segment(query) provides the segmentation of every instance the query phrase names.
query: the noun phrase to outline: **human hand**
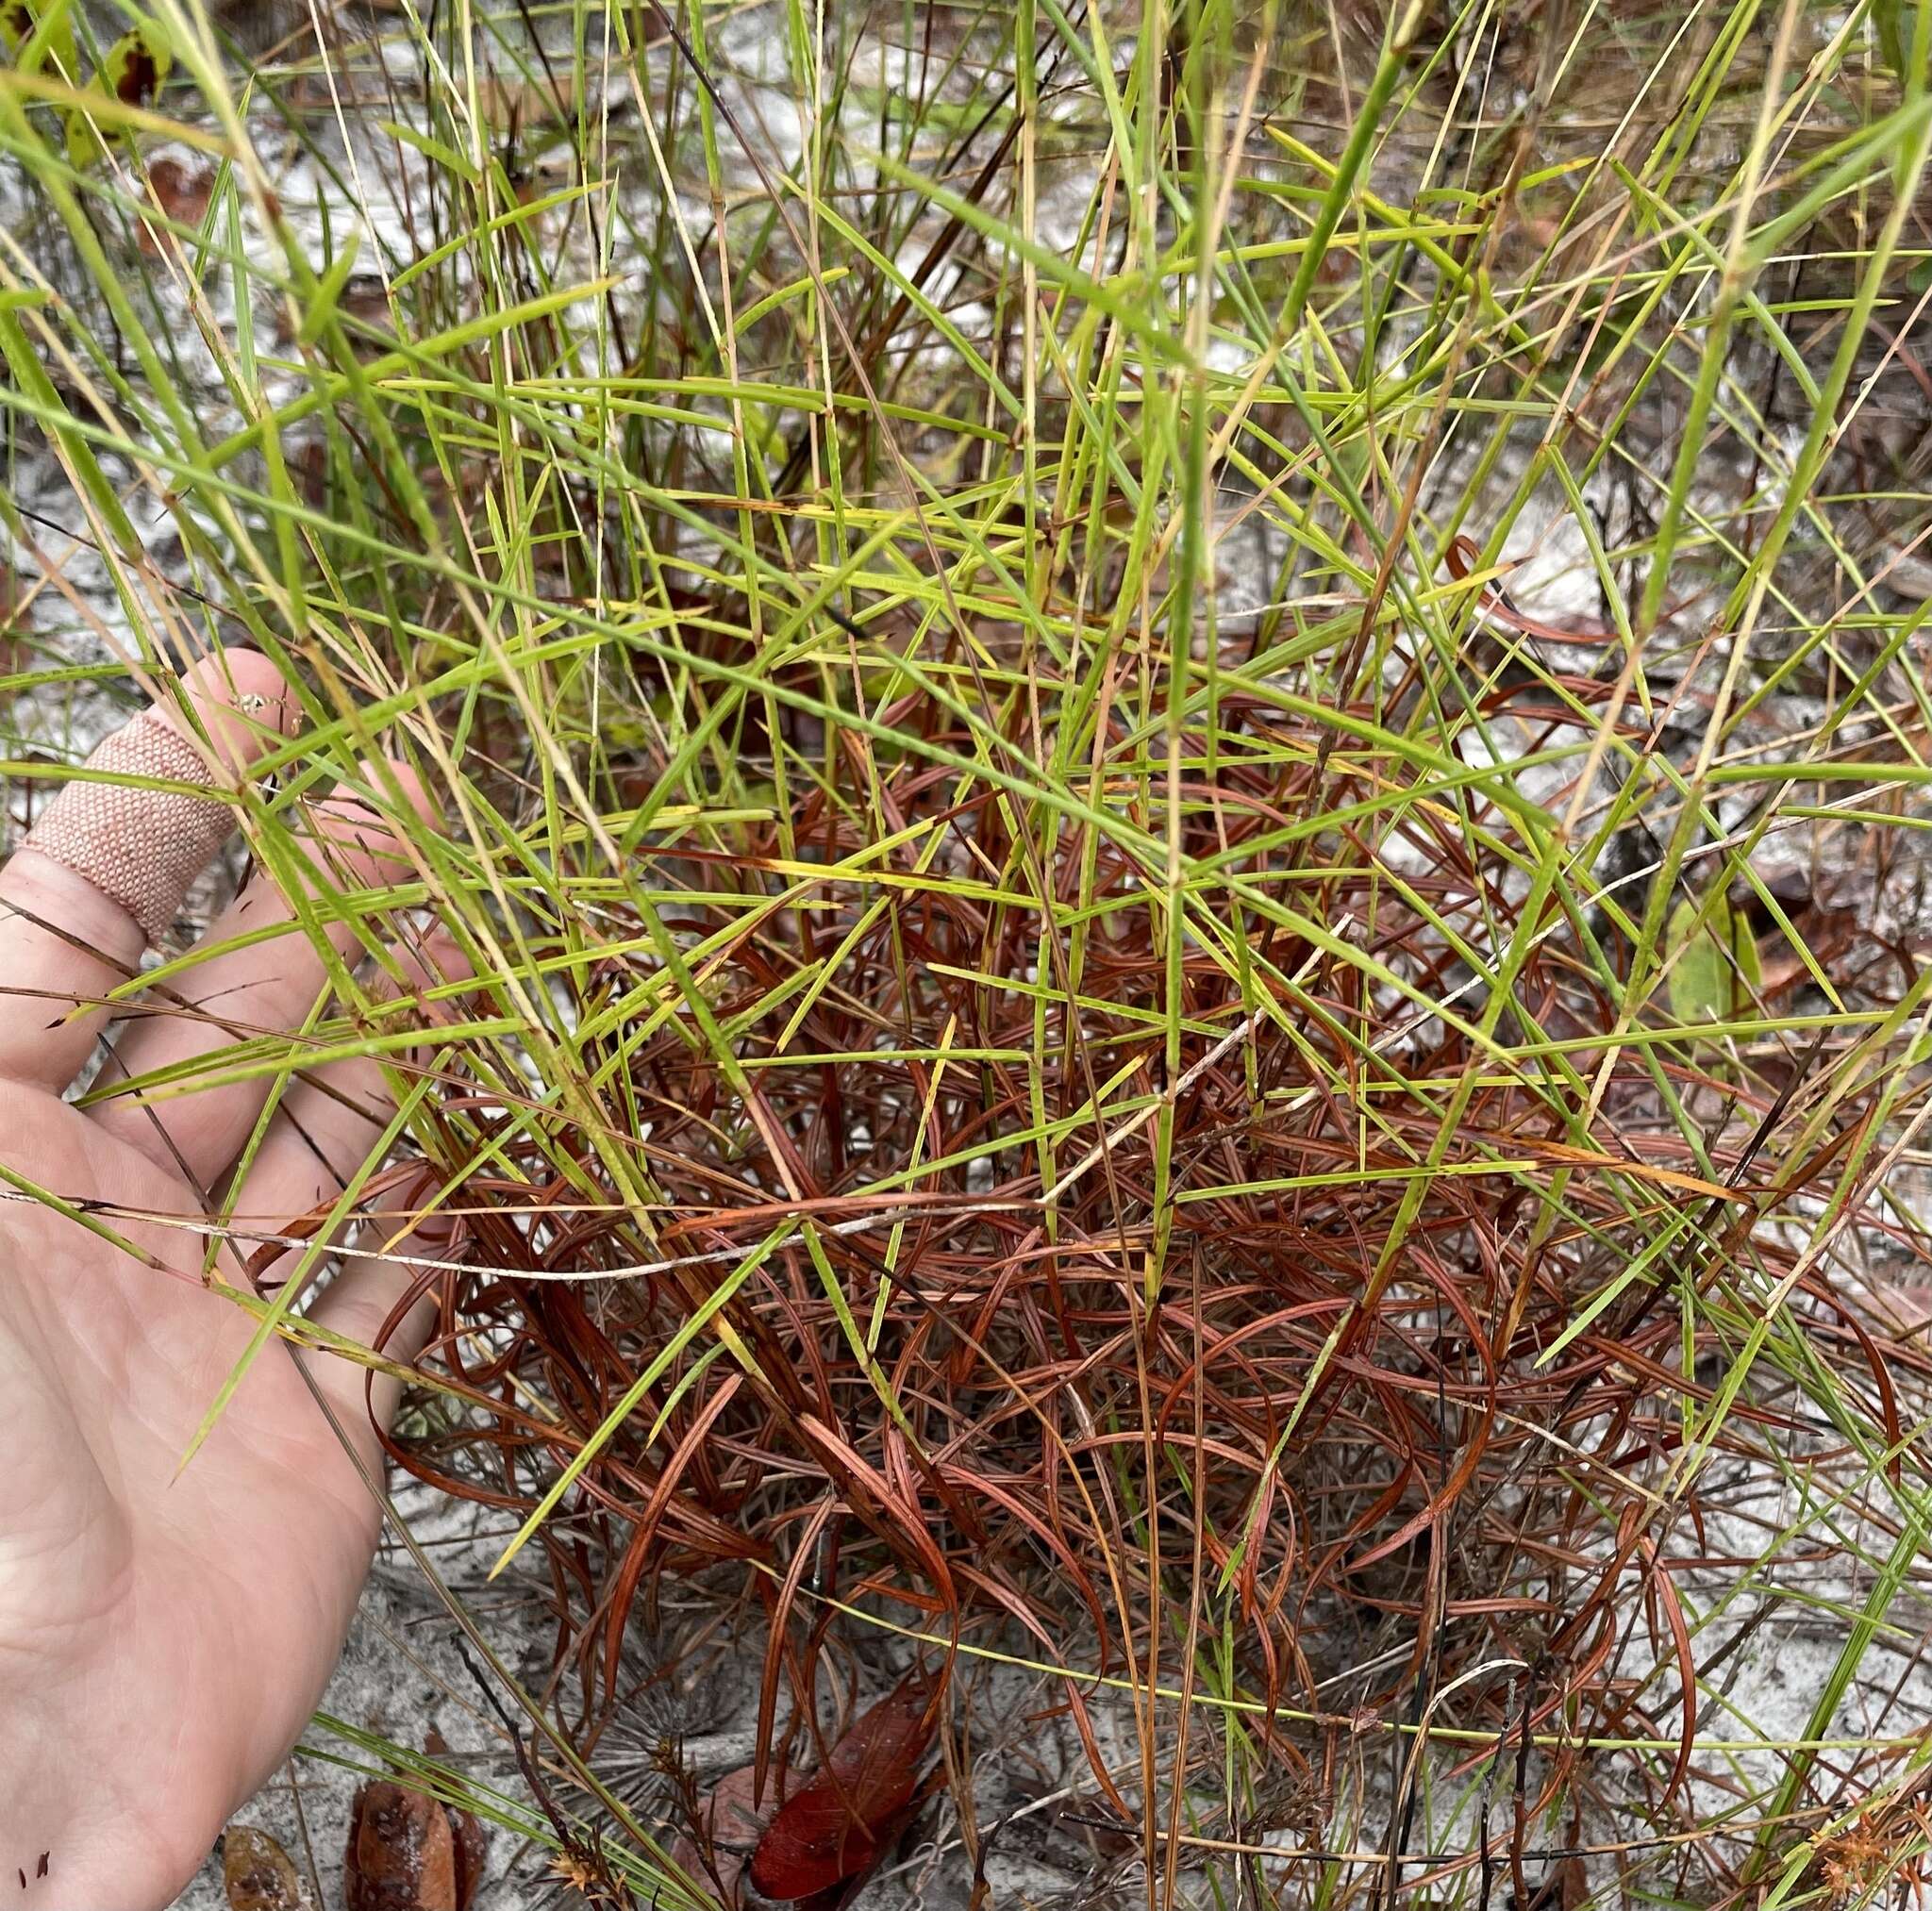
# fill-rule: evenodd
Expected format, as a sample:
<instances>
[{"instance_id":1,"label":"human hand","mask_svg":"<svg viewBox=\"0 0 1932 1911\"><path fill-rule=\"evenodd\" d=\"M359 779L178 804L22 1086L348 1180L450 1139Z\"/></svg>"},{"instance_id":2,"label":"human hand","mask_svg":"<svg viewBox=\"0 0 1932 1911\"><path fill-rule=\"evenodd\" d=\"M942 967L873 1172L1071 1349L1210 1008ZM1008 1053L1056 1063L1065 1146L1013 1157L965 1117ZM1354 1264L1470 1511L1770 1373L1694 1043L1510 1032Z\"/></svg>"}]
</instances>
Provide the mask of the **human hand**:
<instances>
[{"instance_id":1,"label":"human hand","mask_svg":"<svg viewBox=\"0 0 1932 1911\"><path fill-rule=\"evenodd\" d=\"M8 1431L0 1474L0 1879L25 1907L166 1905L195 1870L229 1814L285 1758L333 1670L377 1538L381 1448L372 1421L393 1413L397 1383L345 1360L268 1344L185 1472L179 1462L258 1324L249 1313L202 1285L203 1236L125 1215L202 1217L255 1129L270 1083L231 1081L164 1098L115 1097L85 1112L60 1099L102 1035L103 1013L73 1014L135 972L146 937L134 916L164 921L236 812L211 817L211 800L92 783L70 787L57 825L0 868L0 1378ZM303 1023L321 995L326 970L306 936L295 931L212 956L119 1033L107 1084ZM303 1074L283 1097L234 1205L241 1215L292 1218L335 1196L381 1134L392 1108L380 1070L361 1059ZM197 664L183 680L208 735L181 758L178 713L137 721L175 726L158 746L189 781L242 772L271 745L291 700L267 658L233 650ZM398 879L395 845L368 807L339 800L313 809L313 857L351 890ZM308 1311L322 1325L369 1345L410 1288L396 1262L352 1258ZM291 918L288 901L259 873L208 932L212 945ZM434 1309L420 1299L384 1347L399 1362L421 1351ZM241 1255L224 1248L217 1273L247 1289ZM405 971L422 983L429 957L404 955ZM129 860L127 844L147 845L145 869ZM339 953L359 945L341 927Z\"/></svg>"}]
</instances>

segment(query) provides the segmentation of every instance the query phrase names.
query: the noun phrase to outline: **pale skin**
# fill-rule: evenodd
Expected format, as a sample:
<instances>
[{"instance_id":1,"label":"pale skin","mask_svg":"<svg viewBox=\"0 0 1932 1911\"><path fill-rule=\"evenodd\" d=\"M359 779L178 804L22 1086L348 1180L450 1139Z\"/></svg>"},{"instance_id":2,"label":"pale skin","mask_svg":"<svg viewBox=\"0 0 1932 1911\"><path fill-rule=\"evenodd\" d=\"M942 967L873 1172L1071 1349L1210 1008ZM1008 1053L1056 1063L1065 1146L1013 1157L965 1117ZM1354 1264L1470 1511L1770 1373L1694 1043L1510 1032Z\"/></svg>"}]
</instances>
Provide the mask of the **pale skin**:
<instances>
[{"instance_id":1,"label":"pale skin","mask_svg":"<svg viewBox=\"0 0 1932 1911\"><path fill-rule=\"evenodd\" d=\"M202 1237L114 1216L106 1223L157 1267L34 1200L0 1200L0 1386L8 1435L0 1469L0 1888L23 1906L165 1906L197 1869L231 1812L275 1771L301 1732L335 1664L377 1538L382 1453L373 1422L394 1412L397 1385L339 1357L269 1348L185 1472L178 1463L254 1330L252 1319L201 1285ZM102 1013L74 1015L138 970L144 937L125 911L63 866L24 849L0 870L0 1168L40 1189L155 1214L203 1217L255 1127L267 1085L232 1085L147 1105L124 1097L84 1113L62 1099L108 1025ZM325 967L301 934L220 956L182 980L165 1012L124 1022L113 1036L121 1079L267 1029L293 1029L318 1000ZM364 1160L391 1107L381 1072L357 1063L291 1086L235 1203L241 1214L291 1217L308 1212ZM238 772L268 746L288 698L272 665L249 652L198 664L186 680L224 764ZM352 1259L311 1311L324 1325L366 1345L409 1288L398 1264ZM383 834L365 808L324 806L317 828L362 882L381 879ZM258 876L208 933L217 939L290 914L272 884ZM421 1302L385 1343L391 1358L411 1359L428 1331L430 1307Z\"/></svg>"}]
</instances>

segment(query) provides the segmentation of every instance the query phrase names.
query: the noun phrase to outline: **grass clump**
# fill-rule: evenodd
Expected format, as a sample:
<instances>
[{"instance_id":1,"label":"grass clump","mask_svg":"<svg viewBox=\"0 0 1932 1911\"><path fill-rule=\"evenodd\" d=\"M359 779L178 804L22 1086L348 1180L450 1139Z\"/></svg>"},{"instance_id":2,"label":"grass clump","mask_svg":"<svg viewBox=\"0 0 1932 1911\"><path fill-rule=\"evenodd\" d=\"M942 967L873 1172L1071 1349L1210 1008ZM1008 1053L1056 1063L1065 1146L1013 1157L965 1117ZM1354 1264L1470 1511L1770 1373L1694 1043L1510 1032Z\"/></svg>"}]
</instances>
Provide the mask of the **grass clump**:
<instances>
[{"instance_id":1,"label":"grass clump","mask_svg":"<svg viewBox=\"0 0 1932 1911\"><path fill-rule=\"evenodd\" d=\"M909 1651L952 1673L939 1873L984 1889L1011 1811L1063 1789L1062 1887L1159 1903L1362 1899L1871 1897L1919 1863L1915 1608L1926 1514L1925 1355L1891 1293L1923 1257L1924 690L1927 8L1331 8L1251 5L433 9L214 19L170 1L114 28L29 6L0 79L0 131L24 207L0 262L13 541L28 644L11 721L36 748L138 660L245 638L304 686L308 722L247 818L254 853L286 856L291 803L380 747L441 794L440 829L369 786L411 840L412 878L385 893L317 894L311 922L433 908L479 976L413 1102L418 1201L456 1218L423 1403L395 1451L417 1476L506 1512L502 1561L542 1562L559 1644L545 1700L612 1873L646 1886L659 1862L584 1784L641 1705L638 1641L665 1604L700 1601L761 1659L758 1742L808 1761L818 1703ZM367 982L346 970L308 1032L254 1058L278 1080L382 1034ZM166 51L148 93L92 84L124 29ZM1795 1709L1753 1665L1797 1639L1821 1671ZM225 1213L243 1240L305 1219ZM644 1819L691 1785L672 1757Z\"/></svg>"}]
</instances>

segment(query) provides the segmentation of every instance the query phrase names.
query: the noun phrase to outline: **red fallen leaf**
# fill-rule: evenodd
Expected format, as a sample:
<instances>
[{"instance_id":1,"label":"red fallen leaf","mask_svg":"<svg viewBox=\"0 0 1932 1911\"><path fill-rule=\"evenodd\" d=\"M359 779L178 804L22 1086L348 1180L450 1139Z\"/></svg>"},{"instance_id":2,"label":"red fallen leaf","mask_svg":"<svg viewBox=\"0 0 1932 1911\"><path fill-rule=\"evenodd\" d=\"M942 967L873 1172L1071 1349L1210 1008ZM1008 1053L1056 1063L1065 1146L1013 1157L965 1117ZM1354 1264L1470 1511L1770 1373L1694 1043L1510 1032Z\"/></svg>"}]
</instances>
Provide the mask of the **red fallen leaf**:
<instances>
[{"instance_id":1,"label":"red fallen leaf","mask_svg":"<svg viewBox=\"0 0 1932 1911\"><path fill-rule=\"evenodd\" d=\"M783 1804L758 1842L750 1867L752 1883L766 1897L782 1900L801 1900L868 1869L876 1860L884 1829L914 1795L921 1765L937 1725L939 1687L929 1674L915 1673L859 1717L834 1746L824 1767Z\"/></svg>"},{"instance_id":2,"label":"red fallen leaf","mask_svg":"<svg viewBox=\"0 0 1932 1911\"><path fill-rule=\"evenodd\" d=\"M152 202L159 213L192 230L200 227L206 218L218 174L213 166L193 166L164 154L149 163L148 174ZM156 225L143 219L136 240L142 254L160 258L167 241ZM264 209L272 219L280 216L279 199L271 191L263 191Z\"/></svg>"},{"instance_id":3,"label":"red fallen leaf","mask_svg":"<svg viewBox=\"0 0 1932 1911\"><path fill-rule=\"evenodd\" d=\"M346 1861L345 1894L346 1911L466 1911L480 1880L485 1850L482 1829L469 1813L456 1810L392 1781L372 1781L360 1787L354 1801Z\"/></svg>"},{"instance_id":4,"label":"red fallen leaf","mask_svg":"<svg viewBox=\"0 0 1932 1911\"><path fill-rule=\"evenodd\" d=\"M212 166L192 167L168 155L154 158L149 167L149 182L157 208L170 218L189 226L198 226L205 218L217 176Z\"/></svg>"},{"instance_id":5,"label":"red fallen leaf","mask_svg":"<svg viewBox=\"0 0 1932 1911\"><path fill-rule=\"evenodd\" d=\"M475 1817L466 1810L446 1807L454 1836L456 1857L458 1911L468 1911L482 1882L487 1860L488 1843L487 1836Z\"/></svg>"}]
</instances>

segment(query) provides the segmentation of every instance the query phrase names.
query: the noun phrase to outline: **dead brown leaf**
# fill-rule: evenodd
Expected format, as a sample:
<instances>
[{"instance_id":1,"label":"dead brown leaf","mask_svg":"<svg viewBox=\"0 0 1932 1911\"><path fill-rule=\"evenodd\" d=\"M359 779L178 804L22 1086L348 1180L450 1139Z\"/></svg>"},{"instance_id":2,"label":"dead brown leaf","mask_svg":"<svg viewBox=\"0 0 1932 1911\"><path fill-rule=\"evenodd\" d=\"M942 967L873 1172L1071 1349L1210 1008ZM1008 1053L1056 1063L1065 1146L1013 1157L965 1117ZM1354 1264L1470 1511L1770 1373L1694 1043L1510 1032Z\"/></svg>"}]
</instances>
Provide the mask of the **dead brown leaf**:
<instances>
[{"instance_id":1,"label":"dead brown leaf","mask_svg":"<svg viewBox=\"0 0 1932 1911\"><path fill-rule=\"evenodd\" d=\"M346 1864L345 1897L347 1911L467 1911L480 1880L487 1847L483 1833L474 1817L391 1781L370 1781L358 1792L353 1808Z\"/></svg>"},{"instance_id":2,"label":"dead brown leaf","mask_svg":"<svg viewBox=\"0 0 1932 1911\"><path fill-rule=\"evenodd\" d=\"M254 1826L235 1825L228 1828L223 1837L223 1874L225 1893L231 1911L304 1911L297 1870L285 1850L272 1835Z\"/></svg>"},{"instance_id":3,"label":"dead brown leaf","mask_svg":"<svg viewBox=\"0 0 1932 1911\"><path fill-rule=\"evenodd\" d=\"M756 1767L748 1764L719 1778L704 1797L695 1836L681 1833L673 1847L673 1859L694 1879L716 1883L727 1906L742 1902L742 1876L771 1820L794 1787L791 1772L772 1775L761 1807L753 1806Z\"/></svg>"},{"instance_id":4,"label":"dead brown leaf","mask_svg":"<svg viewBox=\"0 0 1932 1911\"><path fill-rule=\"evenodd\" d=\"M575 75L563 74L554 81L547 79L529 80L491 76L477 82L478 108L485 124L496 130L541 125L575 118L577 109L578 91Z\"/></svg>"}]
</instances>

